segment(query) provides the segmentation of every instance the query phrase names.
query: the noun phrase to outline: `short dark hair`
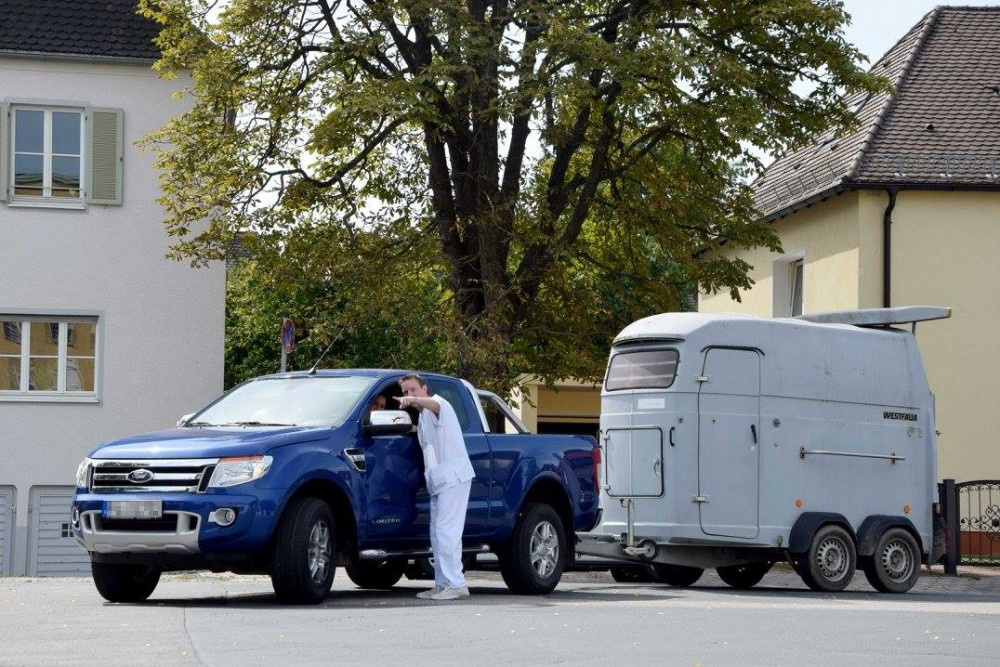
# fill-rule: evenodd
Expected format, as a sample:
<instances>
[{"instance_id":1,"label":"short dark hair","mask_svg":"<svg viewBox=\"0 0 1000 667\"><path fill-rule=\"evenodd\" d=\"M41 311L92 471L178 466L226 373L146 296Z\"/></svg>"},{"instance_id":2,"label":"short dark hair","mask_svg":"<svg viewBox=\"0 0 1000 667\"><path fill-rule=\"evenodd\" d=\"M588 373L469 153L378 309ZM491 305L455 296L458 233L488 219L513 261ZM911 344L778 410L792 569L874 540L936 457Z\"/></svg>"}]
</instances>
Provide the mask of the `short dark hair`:
<instances>
[{"instance_id":1,"label":"short dark hair","mask_svg":"<svg viewBox=\"0 0 1000 667\"><path fill-rule=\"evenodd\" d=\"M420 374L412 373L414 374L409 374L401 378L398 382L400 386L406 381L411 380L418 382L420 386L425 387L429 387L427 382Z\"/></svg>"}]
</instances>

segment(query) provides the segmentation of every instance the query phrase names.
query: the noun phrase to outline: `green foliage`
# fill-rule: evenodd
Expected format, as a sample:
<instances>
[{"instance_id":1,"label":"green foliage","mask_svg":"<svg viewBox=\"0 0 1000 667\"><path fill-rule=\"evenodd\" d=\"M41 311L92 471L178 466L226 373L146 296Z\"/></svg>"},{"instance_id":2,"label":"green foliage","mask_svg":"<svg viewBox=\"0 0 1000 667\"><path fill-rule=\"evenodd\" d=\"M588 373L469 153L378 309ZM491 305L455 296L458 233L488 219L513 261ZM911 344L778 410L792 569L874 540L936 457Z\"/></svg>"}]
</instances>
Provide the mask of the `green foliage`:
<instances>
[{"instance_id":1,"label":"green foliage","mask_svg":"<svg viewBox=\"0 0 1000 667\"><path fill-rule=\"evenodd\" d=\"M174 237L173 254L197 264L221 258L236 230L252 230L265 250L255 254L257 281L299 285L270 317L306 311L317 345L347 323L359 352L338 358L451 370L494 389L509 386L517 372L595 378L601 373L610 337L637 316L680 308L693 283L712 291L748 287L746 263L698 253L723 238L739 246L779 248L772 230L758 224L746 183L760 167L756 155L781 152L815 133L853 122L841 93L887 86L858 69L859 53L843 40L844 9L835 0L464 0L229 0L219 13L208 0L142 0L143 12L163 23L161 72L188 78L192 109L147 139L163 171L166 229ZM248 330L239 341L249 368L259 340ZM364 327L405 332L406 343L379 338ZM246 313L266 305L246 303L251 290L236 298Z\"/></svg>"},{"instance_id":2,"label":"green foliage","mask_svg":"<svg viewBox=\"0 0 1000 667\"><path fill-rule=\"evenodd\" d=\"M280 335L283 318L290 317L296 324L296 348L287 358L287 370L307 370L318 362L318 368L355 368L359 367L412 369L431 368L455 370L448 362L446 333L432 323L434 312L440 309L440 296L434 281L425 279L417 289L408 289L405 294L393 288L389 279L379 284L353 284L348 280L300 281L283 260L270 258L266 261L244 260L231 269L227 285L225 384L227 388L258 375L279 372L281 358Z\"/></svg>"}]
</instances>

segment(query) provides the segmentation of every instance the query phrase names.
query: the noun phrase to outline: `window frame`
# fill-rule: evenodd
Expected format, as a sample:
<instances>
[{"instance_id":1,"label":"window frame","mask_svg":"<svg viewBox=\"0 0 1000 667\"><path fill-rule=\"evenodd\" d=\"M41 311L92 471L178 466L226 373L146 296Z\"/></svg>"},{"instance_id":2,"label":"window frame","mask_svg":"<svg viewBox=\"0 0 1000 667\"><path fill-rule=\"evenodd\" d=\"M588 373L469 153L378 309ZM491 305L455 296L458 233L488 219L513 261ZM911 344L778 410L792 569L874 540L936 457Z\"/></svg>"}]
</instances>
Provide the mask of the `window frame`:
<instances>
[{"instance_id":1,"label":"window frame","mask_svg":"<svg viewBox=\"0 0 1000 667\"><path fill-rule=\"evenodd\" d=\"M0 320L20 322L20 350L17 356L20 364L20 386L17 390L0 389L0 402L48 402L99 403L101 398L103 363L104 313L69 311L58 312L38 311L26 312L22 311L14 312L0 311ZM57 354L57 390L32 390L26 388L30 380L30 360L42 356L31 352L31 325L43 325L47 328L48 323L58 323L59 332ZM94 366L93 389L89 391L67 389L68 361L76 359L90 359L91 355L71 354L69 348L69 326L76 324L92 324L94 328L93 362ZM9 359L15 355L3 355Z\"/></svg>"},{"instance_id":2,"label":"window frame","mask_svg":"<svg viewBox=\"0 0 1000 667\"><path fill-rule=\"evenodd\" d=\"M774 260L772 264L772 317L794 317L807 313L805 288L807 263L805 249L799 249ZM799 312L795 312L795 299L798 294L800 300L798 304ZM801 266L801 274L796 273Z\"/></svg>"},{"instance_id":3,"label":"window frame","mask_svg":"<svg viewBox=\"0 0 1000 667\"><path fill-rule=\"evenodd\" d=\"M82 209L86 208L87 163L89 158L87 147L86 107L74 105L11 102L9 106L9 140L6 149L9 168L9 181L6 185L8 205L13 206ZM55 154L52 149L52 113L76 113L79 118L79 152L77 156L79 163L79 197L60 197L52 195L52 162L55 157L69 154ZM42 195L16 194L17 116L19 111L43 111L42 166Z\"/></svg>"},{"instance_id":4,"label":"window frame","mask_svg":"<svg viewBox=\"0 0 1000 667\"><path fill-rule=\"evenodd\" d=\"M679 350L675 347L657 347L627 347L613 351L606 370L604 382L604 390L608 392L653 390L658 391L669 389L675 383L680 361ZM633 382L627 386L611 386L612 378L612 370L620 359L632 356L653 353L662 353L673 357L673 372L666 383L637 385ZM664 377L666 376L654 375L648 377ZM659 363L667 363L666 358Z\"/></svg>"}]
</instances>

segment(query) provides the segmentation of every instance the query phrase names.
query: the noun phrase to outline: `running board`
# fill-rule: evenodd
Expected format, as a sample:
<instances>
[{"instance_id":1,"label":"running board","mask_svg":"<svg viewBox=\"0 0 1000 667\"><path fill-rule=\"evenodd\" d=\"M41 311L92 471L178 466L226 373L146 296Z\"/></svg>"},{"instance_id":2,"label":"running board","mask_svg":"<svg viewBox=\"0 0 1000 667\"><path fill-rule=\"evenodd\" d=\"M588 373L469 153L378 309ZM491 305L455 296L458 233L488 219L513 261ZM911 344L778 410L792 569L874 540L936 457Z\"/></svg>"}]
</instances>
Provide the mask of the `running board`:
<instances>
[{"instance_id":1,"label":"running board","mask_svg":"<svg viewBox=\"0 0 1000 667\"><path fill-rule=\"evenodd\" d=\"M360 550L359 555L360 560L384 560L388 558L413 557L430 557L434 555L429 549L419 550L407 550L391 551L379 549ZM491 551L488 545L482 545L462 548L463 553L487 553Z\"/></svg>"}]
</instances>

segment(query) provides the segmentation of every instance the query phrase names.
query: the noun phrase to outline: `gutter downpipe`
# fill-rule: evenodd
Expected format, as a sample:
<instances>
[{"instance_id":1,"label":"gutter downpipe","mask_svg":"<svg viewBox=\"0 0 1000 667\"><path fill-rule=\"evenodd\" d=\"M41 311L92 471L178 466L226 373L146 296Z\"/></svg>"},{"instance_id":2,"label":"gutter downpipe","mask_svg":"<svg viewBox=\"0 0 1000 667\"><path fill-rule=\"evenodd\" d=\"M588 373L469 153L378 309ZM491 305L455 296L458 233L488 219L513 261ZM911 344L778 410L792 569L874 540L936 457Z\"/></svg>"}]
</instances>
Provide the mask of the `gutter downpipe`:
<instances>
[{"instance_id":1,"label":"gutter downpipe","mask_svg":"<svg viewBox=\"0 0 1000 667\"><path fill-rule=\"evenodd\" d=\"M895 187L890 187L886 189L888 196L888 203L883 214L883 266L882 295L882 308L891 308L891 233L892 215L896 202L896 198L899 188Z\"/></svg>"}]
</instances>

